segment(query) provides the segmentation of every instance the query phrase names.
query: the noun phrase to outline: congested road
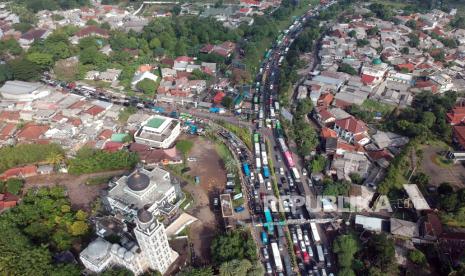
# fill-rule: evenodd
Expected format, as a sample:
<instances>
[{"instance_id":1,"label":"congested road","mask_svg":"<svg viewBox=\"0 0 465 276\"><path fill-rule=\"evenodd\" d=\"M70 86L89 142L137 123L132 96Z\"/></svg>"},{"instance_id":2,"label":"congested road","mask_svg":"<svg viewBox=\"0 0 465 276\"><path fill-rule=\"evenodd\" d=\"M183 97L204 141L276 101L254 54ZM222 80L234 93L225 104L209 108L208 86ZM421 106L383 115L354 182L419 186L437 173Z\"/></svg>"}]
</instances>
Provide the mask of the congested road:
<instances>
[{"instance_id":1,"label":"congested road","mask_svg":"<svg viewBox=\"0 0 465 276\"><path fill-rule=\"evenodd\" d=\"M292 269L287 268L290 257L285 247L293 251L297 258L298 269L301 275L331 275L331 263L328 245L324 233L315 222L324 222L322 212L311 212L308 205L301 207L297 206L296 196L305 196L312 201L316 201L312 188L312 182L303 168L297 155L288 148L279 119L278 87L280 74L280 65L295 38L300 34L304 27L305 22L318 13L323 6L317 6L300 18L296 19L293 25L280 36L272 49L267 52L259 73L256 77L255 94L258 98L254 100L256 115L254 140L256 159L256 188L259 192L264 209L256 208L257 221L264 222L257 227L262 226L261 254L266 270L269 275L293 274ZM268 206L264 201L271 202L264 196L272 196L278 193L278 198ZM287 240L281 233L280 227L290 234L291 239ZM280 256L275 256L274 243L278 245ZM270 220L276 224L276 231L272 230L274 226L269 227ZM271 186L276 182L277 192ZM275 208L272 203L279 203ZM329 5L336 3L332 1ZM293 223L289 223L292 218Z\"/></svg>"}]
</instances>

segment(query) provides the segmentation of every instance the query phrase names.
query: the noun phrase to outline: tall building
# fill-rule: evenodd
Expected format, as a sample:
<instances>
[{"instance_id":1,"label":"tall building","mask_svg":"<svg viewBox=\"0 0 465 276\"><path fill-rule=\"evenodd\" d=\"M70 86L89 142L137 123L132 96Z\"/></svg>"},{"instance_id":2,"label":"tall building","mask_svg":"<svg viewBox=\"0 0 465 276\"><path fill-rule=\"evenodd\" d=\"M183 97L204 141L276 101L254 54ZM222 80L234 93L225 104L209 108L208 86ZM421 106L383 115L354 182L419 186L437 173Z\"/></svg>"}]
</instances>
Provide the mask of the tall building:
<instances>
[{"instance_id":1,"label":"tall building","mask_svg":"<svg viewBox=\"0 0 465 276\"><path fill-rule=\"evenodd\" d=\"M138 211L134 233L136 237L137 243L129 241L123 244L115 243L111 243L100 237L89 244L80 254L80 259L86 268L92 272L99 273L113 266L125 267L136 275L141 274L149 269L158 271L164 274L172 263L177 259L178 253L170 248L164 226L156 220L152 214L144 208Z\"/></svg>"},{"instance_id":2,"label":"tall building","mask_svg":"<svg viewBox=\"0 0 465 276\"><path fill-rule=\"evenodd\" d=\"M160 148L169 148L173 144L175 140L180 134L180 125L179 121L171 118L157 115L155 115L143 122L141 126L137 131L134 136L135 141L138 143L147 145L151 147Z\"/></svg>"},{"instance_id":3,"label":"tall building","mask_svg":"<svg viewBox=\"0 0 465 276\"><path fill-rule=\"evenodd\" d=\"M178 254L170 248L164 224L159 222L155 217L161 215L169 216L175 213L177 206L175 200L182 197L180 189L177 185L172 184L169 173L157 167L151 171L141 168L137 169L128 176L123 176L111 185L103 201L114 216L113 219L119 218L125 229L116 236L120 237L119 243L111 243L105 239L105 229L97 227L98 238L89 244L80 254L80 258L85 267L92 272L99 273L113 266L121 266L127 268L137 275L141 274L149 269L158 271L164 274L172 263L177 259ZM130 228L125 222L133 222L135 226ZM133 228L133 232L126 229Z\"/></svg>"}]
</instances>

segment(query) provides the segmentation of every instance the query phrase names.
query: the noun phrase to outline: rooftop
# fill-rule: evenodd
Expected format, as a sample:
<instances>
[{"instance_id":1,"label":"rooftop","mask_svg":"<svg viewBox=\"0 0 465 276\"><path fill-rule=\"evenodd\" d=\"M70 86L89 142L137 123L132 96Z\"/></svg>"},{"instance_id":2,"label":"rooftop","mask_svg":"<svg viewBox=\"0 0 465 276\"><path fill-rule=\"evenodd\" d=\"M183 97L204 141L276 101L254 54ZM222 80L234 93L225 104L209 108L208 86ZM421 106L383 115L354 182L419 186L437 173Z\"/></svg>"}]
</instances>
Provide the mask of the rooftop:
<instances>
[{"instance_id":1,"label":"rooftop","mask_svg":"<svg viewBox=\"0 0 465 276\"><path fill-rule=\"evenodd\" d=\"M416 210L430 210L430 207L416 184L404 184L403 186L405 190L413 204Z\"/></svg>"},{"instance_id":2,"label":"rooftop","mask_svg":"<svg viewBox=\"0 0 465 276\"><path fill-rule=\"evenodd\" d=\"M146 125L153 128L157 128L157 129L165 122L165 118L160 117L157 117L150 119L147 123Z\"/></svg>"}]
</instances>

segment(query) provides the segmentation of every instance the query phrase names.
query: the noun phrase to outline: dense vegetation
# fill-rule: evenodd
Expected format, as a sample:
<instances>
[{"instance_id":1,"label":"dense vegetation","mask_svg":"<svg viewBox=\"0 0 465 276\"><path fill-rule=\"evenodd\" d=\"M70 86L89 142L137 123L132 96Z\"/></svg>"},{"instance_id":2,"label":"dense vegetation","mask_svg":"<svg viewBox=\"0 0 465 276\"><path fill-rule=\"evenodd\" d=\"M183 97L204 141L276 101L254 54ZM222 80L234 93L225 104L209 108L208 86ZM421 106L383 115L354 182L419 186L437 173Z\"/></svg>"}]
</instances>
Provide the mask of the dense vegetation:
<instances>
[{"instance_id":1,"label":"dense vegetation","mask_svg":"<svg viewBox=\"0 0 465 276\"><path fill-rule=\"evenodd\" d=\"M295 139L298 149L299 154L303 156L309 155L317 146L319 141L318 136L315 130L307 121L307 116L313 109L312 101L308 98L303 100L298 103L294 117L293 127L294 131Z\"/></svg>"},{"instance_id":2,"label":"dense vegetation","mask_svg":"<svg viewBox=\"0 0 465 276\"><path fill-rule=\"evenodd\" d=\"M72 212L69 200L65 196L64 188L58 187L48 189L44 188L29 191L23 199L21 204L6 211L0 218L0 249L2 253L0 257L0 270L3 275L80 275L79 268L73 264L63 265L53 263L52 255L60 251L67 250L76 242L87 233L86 213L82 211Z\"/></svg>"},{"instance_id":3,"label":"dense vegetation","mask_svg":"<svg viewBox=\"0 0 465 276\"><path fill-rule=\"evenodd\" d=\"M416 95L411 107L400 110L395 110L391 114L386 122L386 126L388 129L409 137L415 138L416 137L423 140L435 137L450 143L451 135L451 128L446 119L446 114L455 104L457 97L456 92L448 91L441 95L434 95L430 92L423 92Z\"/></svg>"},{"instance_id":4,"label":"dense vegetation","mask_svg":"<svg viewBox=\"0 0 465 276\"><path fill-rule=\"evenodd\" d=\"M90 4L88 0L65 0L67 1L59 0L16 0L15 3L25 5L25 7L29 9L33 12L36 12L42 10L49 10L66 9L70 9L79 7Z\"/></svg>"},{"instance_id":5,"label":"dense vegetation","mask_svg":"<svg viewBox=\"0 0 465 276\"><path fill-rule=\"evenodd\" d=\"M138 158L136 154L125 151L107 152L107 151L92 149L93 148L84 147L78 151L75 158L69 160L69 168L68 170L70 174L77 174L75 175L106 171L122 169L130 169L134 167L138 162Z\"/></svg>"},{"instance_id":6,"label":"dense vegetation","mask_svg":"<svg viewBox=\"0 0 465 276\"><path fill-rule=\"evenodd\" d=\"M63 154L63 151L59 145L55 144L23 144L12 147L4 147L0 148L0 173L8 169L16 166L47 161L51 156L58 154Z\"/></svg>"},{"instance_id":7,"label":"dense vegetation","mask_svg":"<svg viewBox=\"0 0 465 276\"><path fill-rule=\"evenodd\" d=\"M333 252L337 254L337 261L340 268L338 275L355 275L354 271L353 271L352 267L354 263L355 255L360 249L360 245L356 237L352 235L339 235L335 240L333 244Z\"/></svg>"},{"instance_id":8,"label":"dense vegetation","mask_svg":"<svg viewBox=\"0 0 465 276\"><path fill-rule=\"evenodd\" d=\"M465 227L465 190L464 188L454 191L453 187L449 183L445 182L438 187L437 194L439 202L439 207L441 211L441 217L443 222L451 226L460 227Z\"/></svg>"},{"instance_id":9,"label":"dense vegetation","mask_svg":"<svg viewBox=\"0 0 465 276\"><path fill-rule=\"evenodd\" d=\"M212 256L214 263L219 264L237 259L239 260L246 259L250 261L256 261L257 259L256 246L254 241L249 232L241 230L229 232L225 234L217 236L213 241L211 247Z\"/></svg>"}]
</instances>

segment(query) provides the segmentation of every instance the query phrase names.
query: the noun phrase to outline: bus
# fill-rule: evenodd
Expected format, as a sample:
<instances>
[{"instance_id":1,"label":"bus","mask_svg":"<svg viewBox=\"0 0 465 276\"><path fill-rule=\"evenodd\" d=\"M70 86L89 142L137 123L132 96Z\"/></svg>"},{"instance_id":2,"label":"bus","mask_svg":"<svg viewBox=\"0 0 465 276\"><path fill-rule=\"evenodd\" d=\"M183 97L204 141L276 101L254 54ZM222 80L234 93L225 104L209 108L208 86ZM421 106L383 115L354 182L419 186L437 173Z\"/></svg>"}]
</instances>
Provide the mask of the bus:
<instances>
[{"instance_id":1,"label":"bus","mask_svg":"<svg viewBox=\"0 0 465 276\"><path fill-rule=\"evenodd\" d=\"M300 182L300 175L297 168L296 167L292 167L291 170L293 176L295 181L298 182Z\"/></svg>"},{"instance_id":2,"label":"bus","mask_svg":"<svg viewBox=\"0 0 465 276\"><path fill-rule=\"evenodd\" d=\"M281 255L279 249L279 248L276 242L272 242L271 244L272 254L273 252L274 261L277 273L278 272L282 272L283 270L283 265L281 259Z\"/></svg>"},{"instance_id":3,"label":"bus","mask_svg":"<svg viewBox=\"0 0 465 276\"><path fill-rule=\"evenodd\" d=\"M311 223L310 224L311 229L312 233L312 236L315 243L319 243L321 241L318 230L316 225L317 224L313 222Z\"/></svg>"},{"instance_id":4,"label":"bus","mask_svg":"<svg viewBox=\"0 0 465 276\"><path fill-rule=\"evenodd\" d=\"M255 133L253 139L254 137L254 143L258 143L259 141L259 135L260 137L259 133Z\"/></svg>"}]
</instances>

